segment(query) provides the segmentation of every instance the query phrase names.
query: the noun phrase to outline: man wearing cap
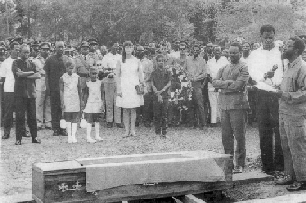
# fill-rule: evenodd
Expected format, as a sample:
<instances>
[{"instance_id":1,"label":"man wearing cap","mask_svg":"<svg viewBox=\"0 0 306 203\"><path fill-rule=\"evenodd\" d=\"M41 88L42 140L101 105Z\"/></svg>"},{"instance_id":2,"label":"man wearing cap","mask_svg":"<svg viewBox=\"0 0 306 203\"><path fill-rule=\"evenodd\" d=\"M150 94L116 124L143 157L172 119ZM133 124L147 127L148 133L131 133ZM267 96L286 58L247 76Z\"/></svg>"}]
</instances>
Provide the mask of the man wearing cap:
<instances>
[{"instance_id":1,"label":"man wearing cap","mask_svg":"<svg viewBox=\"0 0 306 203\"><path fill-rule=\"evenodd\" d=\"M4 134L1 139L8 139L10 135L10 131L13 125L13 115L15 103L15 96L14 92L15 80L14 75L12 71L12 65L13 63L18 57L20 47L19 43L18 43L14 41L10 44L11 53L10 51L10 57L9 57L2 62L0 70L1 81L4 82L4 115L3 119L4 125Z\"/></svg>"},{"instance_id":2,"label":"man wearing cap","mask_svg":"<svg viewBox=\"0 0 306 203\"><path fill-rule=\"evenodd\" d=\"M197 107L198 113L199 111L200 122L198 122L200 126L200 130L207 126L207 114L205 111L203 98L202 89L202 84L204 80L207 76L207 66L205 60L201 57L199 56L201 51L199 45L195 44L193 48L193 56L188 57L187 59L185 69L186 67L187 76L191 83L193 90L192 94L193 96L193 102L195 102Z\"/></svg>"},{"instance_id":3,"label":"man wearing cap","mask_svg":"<svg viewBox=\"0 0 306 203\"><path fill-rule=\"evenodd\" d=\"M116 86L116 79L115 81L116 75L115 76L116 69L116 65L118 60L121 60L121 56L122 55L118 54L119 45L118 43L114 43L112 47L110 52L103 57L102 62L102 66L105 74L105 78L103 79L105 96L106 106L106 117L107 125L108 129L113 127L113 122L115 122L117 127L122 128L123 128L122 122L121 119L121 113L122 109L116 106L116 97L117 93Z\"/></svg>"},{"instance_id":4,"label":"man wearing cap","mask_svg":"<svg viewBox=\"0 0 306 203\"><path fill-rule=\"evenodd\" d=\"M48 58L47 59L45 65L45 71L46 95L50 95L51 107L52 128L54 132L52 136L57 136L61 135L66 136L68 135L64 129L60 129L60 120L62 116L60 96L60 90L59 85L60 77L66 72L66 68L65 65L69 58L68 57L63 55L64 46L64 42L62 41L57 41L55 44L55 49L56 53Z\"/></svg>"},{"instance_id":5,"label":"man wearing cap","mask_svg":"<svg viewBox=\"0 0 306 203\"><path fill-rule=\"evenodd\" d=\"M80 76L81 94L81 100L82 98L81 105L82 109L85 108L85 100L84 102L85 97L84 96L86 92L86 83L87 79L89 76L89 71L90 67L94 65L93 59L90 55L89 57L89 49L90 47L88 42L84 41L81 45L81 54L79 55L75 58L76 68L76 73Z\"/></svg>"},{"instance_id":6,"label":"man wearing cap","mask_svg":"<svg viewBox=\"0 0 306 203\"><path fill-rule=\"evenodd\" d=\"M98 45L99 45L96 39L90 39L89 41L88 39L89 47L89 57L91 58L91 62L90 66L94 66L99 59L101 58L101 54L99 50L98 49Z\"/></svg>"},{"instance_id":7,"label":"man wearing cap","mask_svg":"<svg viewBox=\"0 0 306 203\"><path fill-rule=\"evenodd\" d=\"M40 46L40 54L32 60L41 76L41 78L36 80L36 114L37 124L38 130L45 128L51 129L51 115L50 96L46 94L45 73L45 63L47 58L48 58L51 45L47 42L43 42Z\"/></svg>"}]
</instances>

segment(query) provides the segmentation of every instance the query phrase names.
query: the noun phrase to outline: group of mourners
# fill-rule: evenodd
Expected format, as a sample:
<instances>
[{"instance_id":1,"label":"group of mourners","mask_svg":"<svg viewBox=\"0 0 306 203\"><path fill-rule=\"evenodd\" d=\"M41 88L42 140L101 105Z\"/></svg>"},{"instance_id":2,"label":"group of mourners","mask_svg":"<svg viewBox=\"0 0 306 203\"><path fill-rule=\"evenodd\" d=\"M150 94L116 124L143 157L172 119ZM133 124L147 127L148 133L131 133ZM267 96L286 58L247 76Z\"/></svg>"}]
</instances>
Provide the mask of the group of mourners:
<instances>
[{"instance_id":1,"label":"group of mourners","mask_svg":"<svg viewBox=\"0 0 306 203\"><path fill-rule=\"evenodd\" d=\"M26 120L33 143L42 143L37 137L37 130L45 128L53 129L53 136L68 136L68 143L77 143L76 133L81 119L81 126L86 127L87 142L92 143L103 140L100 136L100 121L105 119L107 128L112 128L114 124L120 128L125 128L124 137L136 136L136 128L142 120L145 127L150 127L153 121L156 134L166 139L167 126L179 126L185 124L190 127L199 127L202 131L221 123L222 143L226 154L234 155L233 173L241 173L245 167L246 151L245 142L246 124L256 120L258 124L262 169L266 174L273 174L277 171L283 171L284 175L277 180L276 184L289 184L287 189L291 191L306 189L306 169L305 165L306 155L306 62L305 43L301 37L292 37L285 42L275 40L275 28L271 25L263 25L260 30L261 43L254 43L234 41L225 47L208 43L205 47L202 43L196 42L191 44L184 41L175 41L172 45L164 40L160 44L151 43L147 46L135 45L130 41L126 41L121 45L115 42L108 52L105 46L99 47L97 40L93 39L81 43L78 52L66 47L64 42L60 41L55 42L52 56L51 54L53 47L49 42L26 44L12 39L8 58L5 47L0 48L0 76L3 83L3 116L4 134L1 139L8 139L12 127L14 110L16 117L16 145L21 145L22 138L27 136ZM93 125L95 129L95 138L90 137ZM65 127L61 126L61 120L65 120Z\"/></svg>"}]
</instances>

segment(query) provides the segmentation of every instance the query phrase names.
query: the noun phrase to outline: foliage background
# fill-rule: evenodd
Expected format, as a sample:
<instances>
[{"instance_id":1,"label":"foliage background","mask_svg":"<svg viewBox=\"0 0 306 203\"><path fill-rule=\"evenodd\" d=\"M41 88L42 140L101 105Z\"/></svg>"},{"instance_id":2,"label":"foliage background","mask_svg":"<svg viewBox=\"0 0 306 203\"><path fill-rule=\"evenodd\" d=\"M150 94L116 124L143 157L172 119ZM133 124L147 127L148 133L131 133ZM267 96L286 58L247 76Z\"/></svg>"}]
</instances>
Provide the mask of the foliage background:
<instances>
[{"instance_id":1,"label":"foliage background","mask_svg":"<svg viewBox=\"0 0 306 203\"><path fill-rule=\"evenodd\" d=\"M101 44L108 45L116 41L121 42L128 39L136 42L145 43L164 39L173 40L198 40L224 43L225 38L232 40L238 37L243 37L252 42L259 40L259 29L262 24L271 23L277 28L277 38L283 40L294 34L306 34L306 5L305 1L292 0L290 5L276 4L257 4L252 1L248 3L230 3L225 0L220 4L214 3L216 1L192 0L72 0L0 0L0 40L13 36L22 36L29 39L48 40L65 40L73 44L92 37L97 38Z\"/></svg>"}]
</instances>

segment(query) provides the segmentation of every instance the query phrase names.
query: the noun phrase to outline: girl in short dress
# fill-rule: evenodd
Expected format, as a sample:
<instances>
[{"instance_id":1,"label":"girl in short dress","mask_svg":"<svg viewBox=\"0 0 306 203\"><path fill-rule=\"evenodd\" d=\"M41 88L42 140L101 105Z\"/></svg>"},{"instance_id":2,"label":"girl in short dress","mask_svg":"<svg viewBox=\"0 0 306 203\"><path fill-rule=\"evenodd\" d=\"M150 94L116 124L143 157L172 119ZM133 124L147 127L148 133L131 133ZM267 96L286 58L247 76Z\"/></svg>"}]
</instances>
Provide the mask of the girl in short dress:
<instances>
[{"instance_id":1,"label":"girl in short dress","mask_svg":"<svg viewBox=\"0 0 306 203\"><path fill-rule=\"evenodd\" d=\"M135 86L144 84L144 80L142 68L141 64L139 59L138 59L132 55L134 48L133 44L129 40L123 44L122 61L120 59L117 63L116 71L117 79L116 83L117 85L117 94L116 105L123 108L123 119L125 127L126 133L125 131L124 137L135 136L136 109L138 107L144 104L144 100L142 95L138 95Z\"/></svg>"},{"instance_id":2,"label":"girl in short dress","mask_svg":"<svg viewBox=\"0 0 306 203\"><path fill-rule=\"evenodd\" d=\"M87 122L87 142L91 143L95 143L97 141L101 141L104 140L100 137L99 132L100 125L99 120L100 116L104 111L104 105L102 99L102 81L98 79L98 72L97 68L91 66L90 71L90 81L86 81L87 92L85 95L86 106L83 112L86 114L84 116ZM91 130L93 122L95 125L95 139L91 138Z\"/></svg>"},{"instance_id":3,"label":"girl in short dress","mask_svg":"<svg viewBox=\"0 0 306 203\"><path fill-rule=\"evenodd\" d=\"M66 73L64 73L60 79L60 92L61 104L62 112L64 112L64 118L66 122L66 128L68 135L68 143L76 143L77 141L76 136L77 128L77 124L80 111L80 101L81 89L79 76L75 73L73 73L74 67L74 63L70 60L69 60L65 63L66 67Z\"/></svg>"}]
</instances>

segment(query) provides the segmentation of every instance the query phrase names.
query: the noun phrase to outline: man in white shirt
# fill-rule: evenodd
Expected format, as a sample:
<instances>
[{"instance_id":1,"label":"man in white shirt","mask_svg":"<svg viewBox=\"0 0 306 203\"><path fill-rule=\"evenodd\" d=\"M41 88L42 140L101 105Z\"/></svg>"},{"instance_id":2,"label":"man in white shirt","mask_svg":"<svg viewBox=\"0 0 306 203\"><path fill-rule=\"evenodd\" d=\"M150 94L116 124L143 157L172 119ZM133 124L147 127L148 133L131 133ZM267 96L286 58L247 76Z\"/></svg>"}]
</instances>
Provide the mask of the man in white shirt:
<instances>
[{"instance_id":1,"label":"man in white shirt","mask_svg":"<svg viewBox=\"0 0 306 203\"><path fill-rule=\"evenodd\" d=\"M208 96L210 104L210 114L211 118L210 123L211 121L211 126L215 126L217 124L218 118L220 121L220 111L218 103L218 99L219 93L212 85L212 81L216 77L219 70L221 68L229 64L229 62L225 56L221 56L221 48L222 47L218 46L214 48L214 57L208 60L207 64L208 66L208 70L209 78L211 78L210 82L208 84Z\"/></svg>"},{"instance_id":2,"label":"man in white shirt","mask_svg":"<svg viewBox=\"0 0 306 203\"><path fill-rule=\"evenodd\" d=\"M4 119L3 117L4 125L4 134L1 139L8 139L10 135L10 133L13 123L13 116L15 100L14 87L15 82L14 75L12 71L12 65L14 60L18 58L18 55L20 46L17 42L13 42L10 46L11 50L11 54L9 58L5 59L1 65L0 72L1 80L4 81Z\"/></svg>"},{"instance_id":3,"label":"man in white shirt","mask_svg":"<svg viewBox=\"0 0 306 203\"><path fill-rule=\"evenodd\" d=\"M121 119L121 113L122 109L116 106L116 95L117 95L115 75L117 62L119 60L121 60L121 56L122 55L118 54L119 49L119 45L118 43L114 43L112 47L110 52L103 57L102 61L102 65L103 69L106 74L106 76L103 80L105 96L106 106L106 117L107 125L108 129L113 127L113 122L115 122L117 127L122 128L123 128L122 122Z\"/></svg>"},{"instance_id":4,"label":"man in white shirt","mask_svg":"<svg viewBox=\"0 0 306 203\"><path fill-rule=\"evenodd\" d=\"M251 77L257 84L257 100L256 104L257 112L257 118L259 133L262 165L262 169L265 173L272 174L276 171L282 171L284 166L283 154L281 146L279 127L279 106L277 94L274 93L276 88L279 86L282 80L283 72L281 53L278 47L276 47L274 42L275 34L275 28L271 25L263 25L260 30L262 45L263 46L251 52L248 60L249 72ZM275 140L275 143L272 141ZM274 139L273 138L274 133Z\"/></svg>"}]
</instances>

